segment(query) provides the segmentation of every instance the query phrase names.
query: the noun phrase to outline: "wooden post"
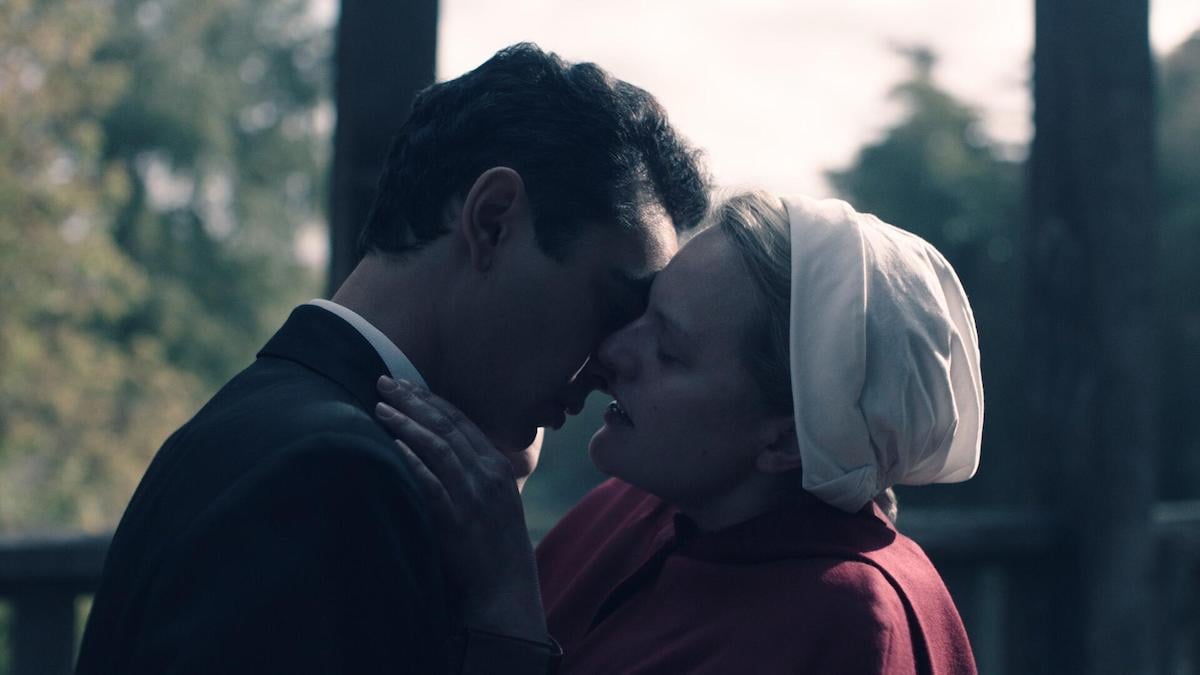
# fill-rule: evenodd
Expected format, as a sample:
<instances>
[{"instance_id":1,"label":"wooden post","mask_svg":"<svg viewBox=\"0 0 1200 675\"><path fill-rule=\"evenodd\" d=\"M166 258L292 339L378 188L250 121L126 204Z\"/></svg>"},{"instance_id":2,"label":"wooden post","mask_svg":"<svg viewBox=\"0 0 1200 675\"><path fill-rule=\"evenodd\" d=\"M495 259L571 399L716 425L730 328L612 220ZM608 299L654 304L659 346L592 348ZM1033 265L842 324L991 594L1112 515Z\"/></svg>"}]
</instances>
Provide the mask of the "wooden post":
<instances>
[{"instance_id":1,"label":"wooden post","mask_svg":"<svg viewBox=\"0 0 1200 675\"><path fill-rule=\"evenodd\" d=\"M13 618L11 637L13 675L71 675L74 664L76 614L75 609L76 594L69 589L43 588L33 588L12 596Z\"/></svg>"},{"instance_id":2,"label":"wooden post","mask_svg":"<svg viewBox=\"0 0 1200 675\"><path fill-rule=\"evenodd\" d=\"M1036 475L1046 478L1045 494L1072 526L1069 544L1075 550L1065 577L1056 579L1046 592L1063 591L1056 641L1063 672L1124 675L1154 672L1157 653L1154 642L1154 543L1149 525L1155 487L1159 369L1153 323L1154 293L1155 198L1152 64L1148 36L1148 0L1037 0L1034 63L1034 138L1030 160L1030 220L1025 243L1028 260L1029 449L1044 460Z\"/></svg>"},{"instance_id":3,"label":"wooden post","mask_svg":"<svg viewBox=\"0 0 1200 675\"><path fill-rule=\"evenodd\" d=\"M329 293L335 290L355 266L357 238L373 198L378 177L391 139L408 115L415 93L434 81L438 6L437 0L343 0L337 31L335 66L337 118L335 127L330 212L330 244Z\"/></svg>"},{"instance_id":4,"label":"wooden post","mask_svg":"<svg viewBox=\"0 0 1200 675\"><path fill-rule=\"evenodd\" d=\"M99 583L111 535L60 534L0 537L0 599L11 603L13 613L7 637L12 657L12 675L57 675L72 673L76 638L76 600L80 595L93 592Z\"/></svg>"}]
</instances>

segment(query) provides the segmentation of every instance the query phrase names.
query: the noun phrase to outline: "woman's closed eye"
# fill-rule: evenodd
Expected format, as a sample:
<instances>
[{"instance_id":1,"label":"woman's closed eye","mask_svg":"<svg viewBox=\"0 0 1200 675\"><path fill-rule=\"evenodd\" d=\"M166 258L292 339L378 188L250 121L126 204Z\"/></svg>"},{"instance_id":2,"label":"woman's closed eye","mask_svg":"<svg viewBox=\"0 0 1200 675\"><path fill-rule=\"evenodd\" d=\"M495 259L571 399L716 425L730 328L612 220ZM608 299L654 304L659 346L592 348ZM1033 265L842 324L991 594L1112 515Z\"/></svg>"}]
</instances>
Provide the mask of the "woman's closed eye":
<instances>
[{"instance_id":1,"label":"woman's closed eye","mask_svg":"<svg viewBox=\"0 0 1200 675\"><path fill-rule=\"evenodd\" d=\"M651 317L653 328L653 337L655 344L656 359L665 366L675 366L683 364L685 353L677 329L659 313L653 313Z\"/></svg>"},{"instance_id":2,"label":"woman's closed eye","mask_svg":"<svg viewBox=\"0 0 1200 675\"><path fill-rule=\"evenodd\" d=\"M662 331L660 330L656 340L656 357L659 362L665 365L670 366L682 365L684 361L683 354L678 344Z\"/></svg>"}]
</instances>

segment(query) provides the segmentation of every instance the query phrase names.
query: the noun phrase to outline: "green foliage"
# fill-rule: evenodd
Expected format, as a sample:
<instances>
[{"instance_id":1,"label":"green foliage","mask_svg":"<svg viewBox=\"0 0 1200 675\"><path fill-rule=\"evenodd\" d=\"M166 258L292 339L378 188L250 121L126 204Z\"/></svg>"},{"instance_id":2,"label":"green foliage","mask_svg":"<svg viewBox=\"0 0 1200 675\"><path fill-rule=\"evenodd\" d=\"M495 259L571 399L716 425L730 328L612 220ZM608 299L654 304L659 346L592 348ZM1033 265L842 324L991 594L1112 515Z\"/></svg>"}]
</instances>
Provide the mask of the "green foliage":
<instances>
[{"instance_id":1,"label":"green foliage","mask_svg":"<svg viewBox=\"0 0 1200 675\"><path fill-rule=\"evenodd\" d=\"M323 90L325 35L305 26L300 0L253 3L166 3L96 0L8 0L0 4L0 232L0 506L0 531L70 525L95 530L113 526L153 451L217 385L243 364L290 304L318 290L317 275L298 264L293 254L296 226L316 219L325 143L314 114Z\"/></svg>"},{"instance_id":2,"label":"green foliage","mask_svg":"<svg viewBox=\"0 0 1200 675\"><path fill-rule=\"evenodd\" d=\"M327 142L317 125L329 35L307 24L305 0L194 2L174 0L124 1L116 3L116 29L99 57L126 64L135 87L105 114L104 160L120 170L131 187L118 207L112 236L151 278L158 292L130 318L126 331L160 338L173 361L215 387L246 363L268 330L276 326L296 297L297 286L314 290L315 278L305 276L291 252L296 225L317 220Z\"/></svg>"},{"instance_id":3,"label":"green foliage","mask_svg":"<svg viewBox=\"0 0 1200 675\"><path fill-rule=\"evenodd\" d=\"M888 130L882 139L861 149L851 168L827 173L834 190L850 199L858 208L883 214L884 219L914 232L935 244L953 261L971 270L981 264L1003 264L1012 260L1013 235L1019 216L1020 164L1004 159L1000 150L982 131L978 114L937 86L932 77L936 58L926 49L916 48L904 52L914 67L913 78L894 87L891 95L902 103L907 113L900 123Z\"/></svg>"},{"instance_id":4,"label":"green foliage","mask_svg":"<svg viewBox=\"0 0 1200 675\"><path fill-rule=\"evenodd\" d=\"M906 116L879 141L862 148L851 168L827 173L832 186L861 209L879 213L888 221L920 235L936 245L960 270L969 291L983 283L989 268L1006 265L1013 260L1014 240L1020 216L1020 164L1004 158L1000 148L983 133L977 113L938 87L933 79L934 56L927 50L916 48L905 53L915 66L913 78L895 87L891 94L905 106Z\"/></svg>"},{"instance_id":5,"label":"green foliage","mask_svg":"<svg viewBox=\"0 0 1200 675\"><path fill-rule=\"evenodd\" d=\"M884 220L920 235L938 248L954 266L972 302L980 337L983 374L988 403L988 421L984 429L984 449L1012 447L1019 442L1020 391L1019 272L1015 255L1022 216L1021 163L1005 158L1005 150L985 135L976 112L939 87L933 79L935 56L925 48L904 50L913 67L913 76L893 89L892 95L904 105L903 118L877 141L863 147L850 167L827 174L835 190L860 210L877 214ZM1002 481L1003 471L988 471L974 481L973 490L996 488L993 494L1014 489ZM917 501L931 498L935 492L925 489L914 495ZM990 470L998 465L989 461Z\"/></svg>"}]
</instances>

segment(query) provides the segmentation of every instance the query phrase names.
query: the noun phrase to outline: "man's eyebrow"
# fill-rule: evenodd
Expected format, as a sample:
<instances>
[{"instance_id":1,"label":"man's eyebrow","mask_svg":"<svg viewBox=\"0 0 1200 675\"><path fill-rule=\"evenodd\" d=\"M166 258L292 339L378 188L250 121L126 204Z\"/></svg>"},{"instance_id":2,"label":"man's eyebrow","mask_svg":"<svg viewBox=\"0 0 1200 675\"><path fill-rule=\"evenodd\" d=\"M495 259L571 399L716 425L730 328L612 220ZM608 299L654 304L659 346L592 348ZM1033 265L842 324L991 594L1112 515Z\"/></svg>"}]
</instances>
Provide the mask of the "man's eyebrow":
<instances>
[{"instance_id":1,"label":"man's eyebrow","mask_svg":"<svg viewBox=\"0 0 1200 675\"><path fill-rule=\"evenodd\" d=\"M649 294L650 289L658 272L652 272L639 276L631 275L624 270L614 269L613 274L617 284L622 290L631 295L638 297L640 301L644 301Z\"/></svg>"},{"instance_id":2,"label":"man's eyebrow","mask_svg":"<svg viewBox=\"0 0 1200 675\"><path fill-rule=\"evenodd\" d=\"M642 307L646 305L650 290L658 271L639 276L630 275L622 270L614 269L613 272L619 286L631 296L637 298ZM671 333L684 340L691 340L691 335L678 320L657 309L652 314L662 322Z\"/></svg>"}]
</instances>

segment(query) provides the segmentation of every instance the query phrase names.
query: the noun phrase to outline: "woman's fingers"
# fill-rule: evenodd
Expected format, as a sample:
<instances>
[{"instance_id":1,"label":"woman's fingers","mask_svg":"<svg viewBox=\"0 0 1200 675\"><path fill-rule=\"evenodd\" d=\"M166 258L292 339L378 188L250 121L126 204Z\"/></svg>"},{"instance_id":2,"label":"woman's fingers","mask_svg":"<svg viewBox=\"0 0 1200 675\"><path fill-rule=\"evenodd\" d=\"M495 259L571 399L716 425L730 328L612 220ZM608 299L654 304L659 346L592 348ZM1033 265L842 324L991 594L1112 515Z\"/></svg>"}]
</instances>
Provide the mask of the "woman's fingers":
<instances>
[{"instance_id":1,"label":"woman's fingers","mask_svg":"<svg viewBox=\"0 0 1200 675\"><path fill-rule=\"evenodd\" d=\"M435 477L451 497L462 492L467 486L464 465L446 440L386 403L380 402L375 407L376 417L395 438L412 452Z\"/></svg>"},{"instance_id":2,"label":"woman's fingers","mask_svg":"<svg viewBox=\"0 0 1200 675\"><path fill-rule=\"evenodd\" d=\"M454 506L444 486L416 454L405 444L397 439L396 444L403 462L408 466L413 477L425 499L425 503L437 523L444 527L456 522Z\"/></svg>"},{"instance_id":3,"label":"woman's fingers","mask_svg":"<svg viewBox=\"0 0 1200 675\"><path fill-rule=\"evenodd\" d=\"M430 392L429 397L430 402L437 407L453 422L457 425L472 450L477 454L485 454L489 452L499 452L481 430L460 411L450 403Z\"/></svg>"},{"instance_id":4,"label":"woman's fingers","mask_svg":"<svg viewBox=\"0 0 1200 675\"><path fill-rule=\"evenodd\" d=\"M432 433L444 439L450 451L454 453L464 465L471 463L477 451L472 446L472 440L466 436L464 427L475 427L457 409L453 409L454 416L448 415L430 399L436 398L425 389L417 387L403 380L393 380L384 376L377 381L377 387L384 401L392 406Z\"/></svg>"},{"instance_id":5,"label":"woman's fingers","mask_svg":"<svg viewBox=\"0 0 1200 675\"><path fill-rule=\"evenodd\" d=\"M445 428L453 427L467 447L475 454L485 454L489 451L498 452L481 430L462 413L457 407L428 390L415 386L405 380L396 380L400 393L408 389L413 395L414 414L419 407L431 422ZM415 413L414 418L420 420ZM407 402L408 398L401 397ZM385 378L381 378L381 385ZM455 441L459 440L456 436Z\"/></svg>"},{"instance_id":6,"label":"woman's fingers","mask_svg":"<svg viewBox=\"0 0 1200 675\"><path fill-rule=\"evenodd\" d=\"M426 390L407 382L381 377L377 384L381 395L388 402L395 401L396 409L382 403L377 406L377 414L392 414L391 418L381 420L389 430L412 449L442 483L451 497L457 503L516 486L520 490L519 478L528 476L536 462L536 456L528 457L527 451L512 457L497 450L475 425L457 408Z\"/></svg>"}]
</instances>

